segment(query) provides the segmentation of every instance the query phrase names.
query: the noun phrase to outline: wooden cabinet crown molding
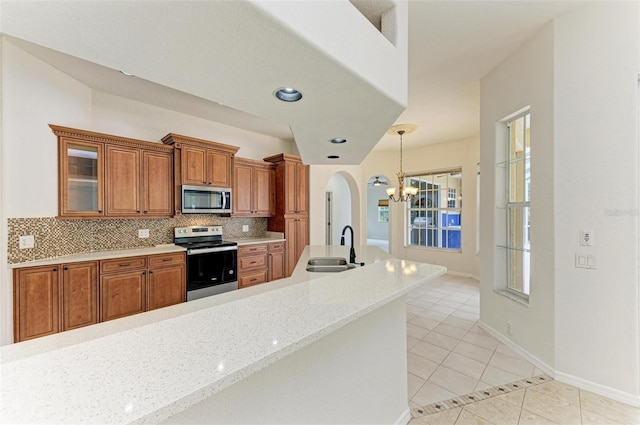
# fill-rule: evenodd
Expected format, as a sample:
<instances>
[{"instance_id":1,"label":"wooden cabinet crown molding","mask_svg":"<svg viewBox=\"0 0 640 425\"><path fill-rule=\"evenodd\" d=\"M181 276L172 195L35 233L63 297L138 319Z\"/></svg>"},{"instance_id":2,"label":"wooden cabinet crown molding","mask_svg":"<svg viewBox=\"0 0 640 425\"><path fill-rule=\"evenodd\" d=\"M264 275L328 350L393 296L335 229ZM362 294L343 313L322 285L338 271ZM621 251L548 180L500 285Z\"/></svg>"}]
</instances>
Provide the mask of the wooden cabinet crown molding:
<instances>
[{"instance_id":1,"label":"wooden cabinet crown molding","mask_svg":"<svg viewBox=\"0 0 640 425\"><path fill-rule=\"evenodd\" d=\"M60 138L70 138L93 142L99 142L130 147L170 153L173 151L173 147L165 144L135 139L112 135L90 131L77 129L50 124L49 125L54 134Z\"/></svg>"},{"instance_id":2,"label":"wooden cabinet crown molding","mask_svg":"<svg viewBox=\"0 0 640 425\"><path fill-rule=\"evenodd\" d=\"M247 158L235 157L233 162L237 165L243 165L247 166L263 168L273 170L275 170L275 165L271 163L260 160L249 159Z\"/></svg>"},{"instance_id":3,"label":"wooden cabinet crown molding","mask_svg":"<svg viewBox=\"0 0 640 425\"><path fill-rule=\"evenodd\" d=\"M225 152L231 155L235 155L240 148L235 146L228 145L217 142L181 135L173 133L169 133L161 139L164 144L175 146L176 148L180 148L182 144L185 144L218 151Z\"/></svg>"},{"instance_id":4,"label":"wooden cabinet crown molding","mask_svg":"<svg viewBox=\"0 0 640 425\"><path fill-rule=\"evenodd\" d=\"M296 155L283 153L279 153L281 154L274 155L263 159L264 161L272 163L276 163L286 161L293 161L302 162L302 161L301 157Z\"/></svg>"}]
</instances>

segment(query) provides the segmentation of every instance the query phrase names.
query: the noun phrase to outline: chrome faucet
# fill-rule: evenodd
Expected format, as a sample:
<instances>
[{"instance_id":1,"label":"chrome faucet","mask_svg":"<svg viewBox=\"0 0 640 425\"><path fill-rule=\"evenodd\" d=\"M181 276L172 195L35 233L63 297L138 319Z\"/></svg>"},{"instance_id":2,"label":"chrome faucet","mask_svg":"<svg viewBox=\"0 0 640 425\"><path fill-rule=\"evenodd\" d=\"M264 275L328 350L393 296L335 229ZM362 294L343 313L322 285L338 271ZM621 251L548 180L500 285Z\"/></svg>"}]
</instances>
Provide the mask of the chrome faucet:
<instances>
[{"instance_id":1,"label":"chrome faucet","mask_svg":"<svg viewBox=\"0 0 640 425\"><path fill-rule=\"evenodd\" d=\"M350 258L349 262L353 264L356 264L356 255L354 247L354 232L351 226L347 225L343 228L341 238L340 245L344 246L345 244L345 233L348 228L351 232L351 243L350 254Z\"/></svg>"}]
</instances>

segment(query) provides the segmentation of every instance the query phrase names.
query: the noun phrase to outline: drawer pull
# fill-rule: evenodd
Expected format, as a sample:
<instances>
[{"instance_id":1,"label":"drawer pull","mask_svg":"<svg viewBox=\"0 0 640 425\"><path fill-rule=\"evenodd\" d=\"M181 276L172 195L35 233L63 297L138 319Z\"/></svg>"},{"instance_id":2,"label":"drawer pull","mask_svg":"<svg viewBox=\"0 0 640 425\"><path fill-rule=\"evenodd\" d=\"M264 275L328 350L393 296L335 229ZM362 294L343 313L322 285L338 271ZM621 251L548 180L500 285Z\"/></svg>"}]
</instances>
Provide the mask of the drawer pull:
<instances>
[{"instance_id":1,"label":"drawer pull","mask_svg":"<svg viewBox=\"0 0 640 425\"><path fill-rule=\"evenodd\" d=\"M131 263L123 263L118 265L120 267L127 267L131 265Z\"/></svg>"},{"instance_id":2,"label":"drawer pull","mask_svg":"<svg viewBox=\"0 0 640 425\"><path fill-rule=\"evenodd\" d=\"M256 261L252 261L252 262L249 263L251 264L256 264L257 262Z\"/></svg>"},{"instance_id":3,"label":"drawer pull","mask_svg":"<svg viewBox=\"0 0 640 425\"><path fill-rule=\"evenodd\" d=\"M258 279L254 278L249 281L253 282L257 280Z\"/></svg>"},{"instance_id":4,"label":"drawer pull","mask_svg":"<svg viewBox=\"0 0 640 425\"><path fill-rule=\"evenodd\" d=\"M52 272L53 270L54 272L59 270L57 268L53 268Z\"/></svg>"},{"instance_id":5,"label":"drawer pull","mask_svg":"<svg viewBox=\"0 0 640 425\"><path fill-rule=\"evenodd\" d=\"M166 262L173 260L172 259L172 258L166 258L161 261Z\"/></svg>"}]
</instances>

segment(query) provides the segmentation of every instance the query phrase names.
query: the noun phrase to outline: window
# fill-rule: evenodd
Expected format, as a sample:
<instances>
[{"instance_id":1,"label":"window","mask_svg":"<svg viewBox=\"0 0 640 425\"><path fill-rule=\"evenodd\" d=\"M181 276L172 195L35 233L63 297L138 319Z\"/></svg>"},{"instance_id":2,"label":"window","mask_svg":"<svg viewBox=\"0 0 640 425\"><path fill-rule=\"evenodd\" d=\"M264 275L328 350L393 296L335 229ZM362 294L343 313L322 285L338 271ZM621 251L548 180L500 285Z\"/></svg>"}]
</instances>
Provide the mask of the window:
<instances>
[{"instance_id":1,"label":"window","mask_svg":"<svg viewBox=\"0 0 640 425\"><path fill-rule=\"evenodd\" d=\"M378 222L384 223L388 223L389 221L389 212L388 199L383 199L385 200L379 200L378 203Z\"/></svg>"},{"instance_id":2,"label":"window","mask_svg":"<svg viewBox=\"0 0 640 425\"><path fill-rule=\"evenodd\" d=\"M506 244L507 284L507 289L518 294L528 296L530 287L530 237L531 233L530 200L531 181L530 166L530 113L527 112L509 120L507 124L508 136L507 151L507 159L505 163L506 199Z\"/></svg>"},{"instance_id":3,"label":"window","mask_svg":"<svg viewBox=\"0 0 640 425\"><path fill-rule=\"evenodd\" d=\"M458 168L450 170L425 173L408 177L408 185L418 188L418 192L411 202L407 204L407 240L409 246L427 247L447 250L460 251L461 247L462 169Z\"/></svg>"}]
</instances>

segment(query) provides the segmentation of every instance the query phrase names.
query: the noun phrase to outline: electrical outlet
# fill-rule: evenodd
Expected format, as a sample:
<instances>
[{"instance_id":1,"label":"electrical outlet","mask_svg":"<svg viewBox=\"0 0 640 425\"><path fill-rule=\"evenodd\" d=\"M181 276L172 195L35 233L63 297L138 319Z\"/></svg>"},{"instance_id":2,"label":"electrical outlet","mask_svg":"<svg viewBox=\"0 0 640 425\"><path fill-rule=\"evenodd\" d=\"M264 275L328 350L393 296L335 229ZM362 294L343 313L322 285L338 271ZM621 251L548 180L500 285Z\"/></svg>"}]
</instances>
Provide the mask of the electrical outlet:
<instances>
[{"instance_id":1,"label":"electrical outlet","mask_svg":"<svg viewBox=\"0 0 640 425\"><path fill-rule=\"evenodd\" d=\"M138 237L141 238L149 238L150 234L149 233L149 229L139 229L138 232Z\"/></svg>"},{"instance_id":2,"label":"electrical outlet","mask_svg":"<svg viewBox=\"0 0 640 425\"><path fill-rule=\"evenodd\" d=\"M26 236L20 236L19 239L19 249L29 249L34 248L35 243L35 239L33 235L28 235Z\"/></svg>"},{"instance_id":3,"label":"electrical outlet","mask_svg":"<svg viewBox=\"0 0 640 425\"><path fill-rule=\"evenodd\" d=\"M243 225L242 227L242 231L244 232L248 232L249 230L249 226L247 225Z\"/></svg>"},{"instance_id":4,"label":"electrical outlet","mask_svg":"<svg viewBox=\"0 0 640 425\"><path fill-rule=\"evenodd\" d=\"M583 246L593 246L594 242L594 238L593 231L589 230L581 230L580 241L580 245Z\"/></svg>"}]
</instances>

